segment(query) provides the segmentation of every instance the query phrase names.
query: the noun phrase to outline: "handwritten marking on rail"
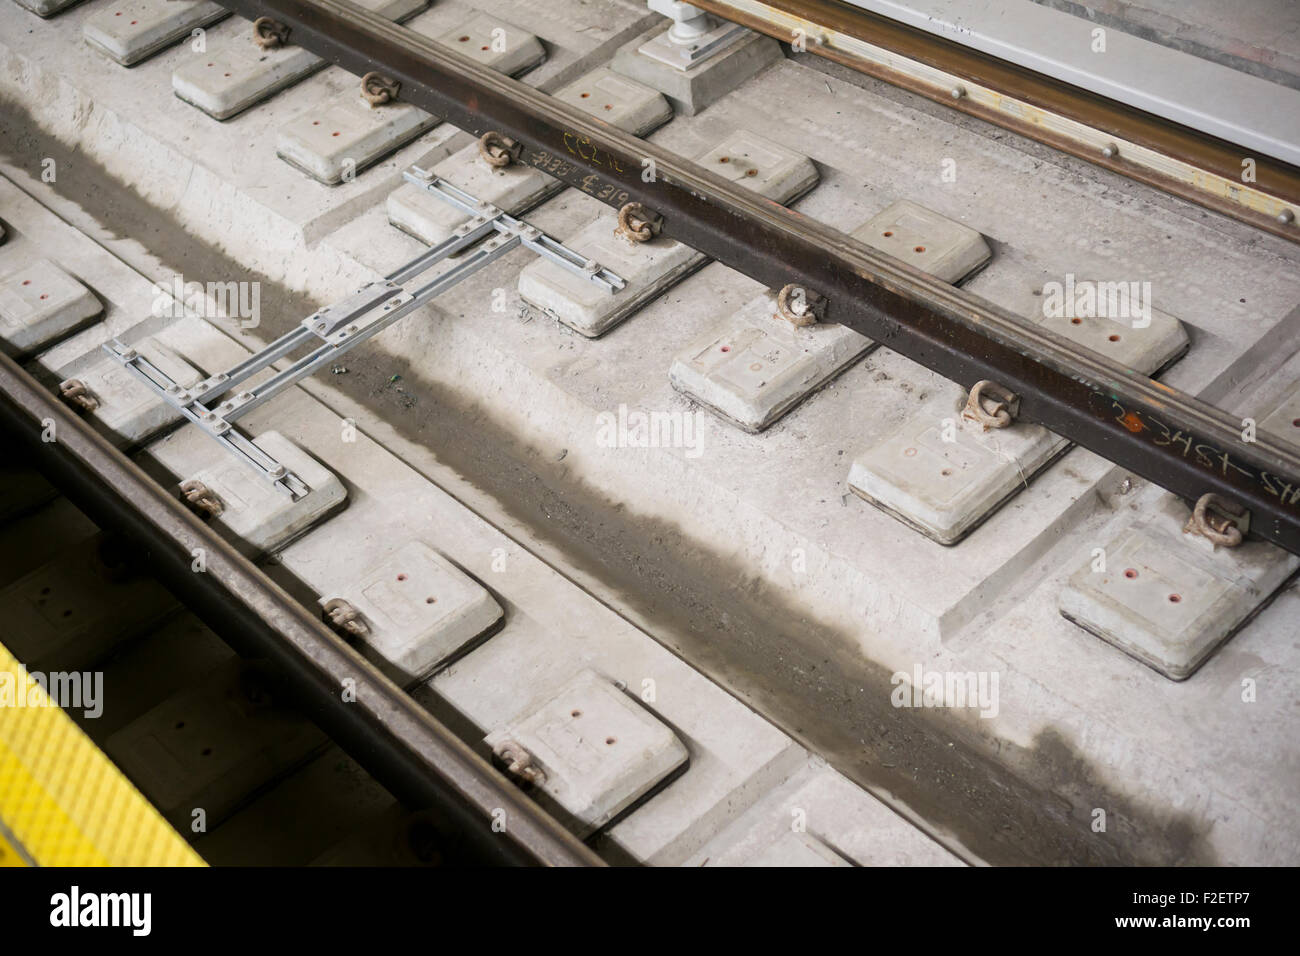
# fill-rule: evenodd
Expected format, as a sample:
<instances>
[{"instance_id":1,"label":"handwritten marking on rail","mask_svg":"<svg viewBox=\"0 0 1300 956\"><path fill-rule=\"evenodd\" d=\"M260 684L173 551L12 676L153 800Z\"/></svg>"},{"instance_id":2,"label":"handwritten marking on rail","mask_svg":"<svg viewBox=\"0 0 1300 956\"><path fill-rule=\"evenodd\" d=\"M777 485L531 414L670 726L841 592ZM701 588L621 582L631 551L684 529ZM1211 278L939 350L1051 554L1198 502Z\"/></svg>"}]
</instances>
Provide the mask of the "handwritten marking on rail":
<instances>
[{"instance_id":1,"label":"handwritten marking on rail","mask_svg":"<svg viewBox=\"0 0 1300 956\"><path fill-rule=\"evenodd\" d=\"M1196 440L1195 436L1178 429L1172 429L1150 414L1127 409L1117 400L1095 392L1093 397L1100 403L1109 403L1108 412L1118 424L1134 434L1149 432L1153 445L1180 449L1183 457L1208 470L1217 472L1225 477L1234 472L1252 479L1261 485L1267 494L1277 498L1284 506L1293 507L1300 503L1300 485L1286 478L1236 462L1231 454L1211 444Z\"/></svg>"},{"instance_id":2,"label":"handwritten marking on rail","mask_svg":"<svg viewBox=\"0 0 1300 956\"><path fill-rule=\"evenodd\" d=\"M1140 416L1131 412L1124 415L1120 420L1121 424L1132 433L1138 433L1144 430L1145 426Z\"/></svg>"},{"instance_id":3,"label":"handwritten marking on rail","mask_svg":"<svg viewBox=\"0 0 1300 956\"><path fill-rule=\"evenodd\" d=\"M578 172L579 168L564 158L542 150L534 150L529 158L529 164L560 178L566 178L571 174Z\"/></svg>"},{"instance_id":4,"label":"handwritten marking on rail","mask_svg":"<svg viewBox=\"0 0 1300 956\"><path fill-rule=\"evenodd\" d=\"M563 132L563 139L564 144L569 153L598 166L605 166L621 174L625 171L617 158L602 150L588 138L579 136L569 132Z\"/></svg>"},{"instance_id":5,"label":"handwritten marking on rail","mask_svg":"<svg viewBox=\"0 0 1300 956\"><path fill-rule=\"evenodd\" d=\"M584 171L584 167L579 167L564 158L543 150L533 150L528 158L529 164L545 172L574 184L593 197L612 205L621 206L627 203L631 198L628 192L616 184L607 182L593 174L588 174L575 184L576 177Z\"/></svg>"},{"instance_id":6,"label":"handwritten marking on rail","mask_svg":"<svg viewBox=\"0 0 1300 956\"><path fill-rule=\"evenodd\" d=\"M604 202L619 206L626 204L629 200L629 194L624 190L619 189L618 185L602 182L597 176L589 175L582 180L581 187L585 192Z\"/></svg>"}]
</instances>

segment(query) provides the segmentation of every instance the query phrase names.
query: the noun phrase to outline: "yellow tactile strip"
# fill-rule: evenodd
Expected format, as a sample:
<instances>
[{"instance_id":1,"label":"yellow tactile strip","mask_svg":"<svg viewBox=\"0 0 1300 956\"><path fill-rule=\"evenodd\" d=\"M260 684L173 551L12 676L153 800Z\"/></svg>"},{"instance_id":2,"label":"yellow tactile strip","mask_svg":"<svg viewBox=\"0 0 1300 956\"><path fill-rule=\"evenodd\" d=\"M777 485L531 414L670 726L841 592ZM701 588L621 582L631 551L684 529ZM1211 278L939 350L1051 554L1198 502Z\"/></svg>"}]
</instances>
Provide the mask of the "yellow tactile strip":
<instances>
[{"instance_id":1,"label":"yellow tactile strip","mask_svg":"<svg viewBox=\"0 0 1300 956\"><path fill-rule=\"evenodd\" d=\"M204 865L202 860L66 714L56 706L5 647L0 649L0 865L22 865L30 860L41 866L157 866Z\"/></svg>"}]
</instances>

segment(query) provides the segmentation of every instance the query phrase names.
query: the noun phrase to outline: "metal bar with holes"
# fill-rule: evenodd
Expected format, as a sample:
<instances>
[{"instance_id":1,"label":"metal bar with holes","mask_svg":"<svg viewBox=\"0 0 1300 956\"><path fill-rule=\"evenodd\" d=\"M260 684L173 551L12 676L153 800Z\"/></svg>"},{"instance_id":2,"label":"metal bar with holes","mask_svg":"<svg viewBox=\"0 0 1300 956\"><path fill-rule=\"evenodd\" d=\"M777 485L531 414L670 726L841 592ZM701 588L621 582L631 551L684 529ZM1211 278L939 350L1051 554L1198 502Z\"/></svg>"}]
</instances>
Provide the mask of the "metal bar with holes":
<instances>
[{"instance_id":1,"label":"metal bar with holes","mask_svg":"<svg viewBox=\"0 0 1300 956\"><path fill-rule=\"evenodd\" d=\"M104 344L104 350L191 422L291 498L300 498L309 490L303 481L234 428L235 421L359 345L519 245L611 292L624 288L625 280L598 263L574 252L538 229L465 192L416 166L404 178L472 218L445 240L396 269L385 279L366 285L348 297L308 316L295 328L225 372L217 373L190 388L183 388L135 350L116 340ZM249 379L272 368L275 363L311 344L314 348L262 382L244 388L217 404L211 404ZM404 286L459 253L467 253L453 267L409 291Z\"/></svg>"},{"instance_id":2,"label":"metal bar with holes","mask_svg":"<svg viewBox=\"0 0 1300 956\"><path fill-rule=\"evenodd\" d=\"M1031 325L994 304L921 273L835 230L763 199L654 144L633 137L344 0L222 0L245 17L269 16L292 27L302 46L357 74L378 70L402 83L402 98L478 136L493 130L523 145L520 159L615 207L638 201L662 217L662 232L775 289L792 284L826 296L826 321L839 322L965 386L992 379L1021 397L1020 417L1043 425L1118 464L1192 501L1214 492L1253 511L1252 533L1300 554L1300 452L1265 437L1246 443L1240 419Z\"/></svg>"}]
</instances>

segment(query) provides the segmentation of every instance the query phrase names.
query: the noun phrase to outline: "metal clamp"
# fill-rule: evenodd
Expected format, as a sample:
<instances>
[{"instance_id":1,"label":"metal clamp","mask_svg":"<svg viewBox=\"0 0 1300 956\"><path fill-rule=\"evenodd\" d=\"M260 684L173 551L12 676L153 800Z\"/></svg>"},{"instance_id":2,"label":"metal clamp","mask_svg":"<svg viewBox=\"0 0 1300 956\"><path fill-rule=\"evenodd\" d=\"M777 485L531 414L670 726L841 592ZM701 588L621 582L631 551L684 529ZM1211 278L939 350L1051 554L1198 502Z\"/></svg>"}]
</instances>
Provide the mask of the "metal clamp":
<instances>
[{"instance_id":1,"label":"metal clamp","mask_svg":"<svg viewBox=\"0 0 1300 956\"><path fill-rule=\"evenodd\" d=\"M373 108L397 99L400 89L399 82L376 71L371 71L363 76L361 82L361 89L362 95Z\"/></svg>"},{"instance_id":2,"label":"metal clamp","mask_svg":"<svg viewBox=\"0 0 1300 956\"><path fill-rule=\"evenodd\" d=\"M59 387L61 399L76 411L84 413L93 411L99 407L99 402L80 380L74 379L68 379L60 383Z\"/></svg>"},{"instance_id":3,"label":"metal clamp","mask_svg":"<svg viewBox=\"0 0 1300 956\"><path fill-rule=\"evenodd\" d=\"M499 741L493 748L493 753L505 766L506 773L528 786L538 785L545 781L546 776L543 770L532 763L533 757L523 746L512 740Z\"/></svg>"},{"instance_id":4,"label":"metal clamp","mask_svg":"<svg viewBox=\"0 0 1300 956\"><path fill-rule=\"evenodd\" d=\"M523 148L522 144L496 131L488 131L481 136L477 144L480 157L489 165L495 168L503 168L520 159Z\"/></svg>"},{"instance_id":5,"label":"metal clamp","mask_svg":"<svg viewBox=\"0 0 1300 956\"><path fill-rule=\"evenodd\" d=\"M1185 533L1197 534L1211 541L1214 546L1238 547L1244 539L1243 527L1248 525L1249 511L1243 506L1212 493L1203 495L1197 500L1192 514L1183 529Z\"/></svg>"},{"instance_id":6,"label":"metal clamp","mask_svg":"<svg viewBox=\"0 0 1300 956\"><path fill-rule=\"evenodd\" d=\"M971 389L961 416L982 425L985 430L992 428L1005 428L1012 424L1019 412L1019 396L995 382L985 380L979 382Z\"/></svg>"},{"instance_id":7,"label":"metal clamp","mask_svg":"<svg viewBox=\"0 0 1300 956\"><path fill-rule=\"evenodd\" d=\"M256 19L253 24L253 41L260 48L266 50L274 49L287 44L290 33L290 27L269 17L264 16Z\"/></svg>"},{"instance_id":8,"label":"metal clamp","mask_svg":"<svg viewBox=\"0 0 1300 956\"><path fill-rule=\"evenodd\" d=\"M322 608L322 618L335 631L348 638L359 638L368 634L370 630L368 625L357 609L349 602L340 598L334 598L325 602Z\"/></svg>"},{"instance_id":9,"label":"metal clamp","mask_svg":"<svg viewBox=\"0 0 1300 956\"><path fill-rule=\"evenodd\" d=\"M618 212L616 233L631 242L636 243L646 242L661 232L663 217L637 202L629 202L621 207Z\"/></svg>"},{"instance_id":10,"label":"metal clamp","mask_svg":"<svg viewBox=\"0 0 1300 956\"><path fill-rule=\"evenodd\" d=\"M179 485L183 500L195 513L204 518L214 518L220 515L224 510L224 506L220 498L203 483L195 479L190 479Z\"/></svg>"},{"instance_id":11,"label":"metal clamp","mask_svg":"<svg viewBox=\"0 0 1300 956\"><path fill-rule=\"evenodd\" d=\"M777 298L777 312L776 317L789 322L797 327L807 327L815 324L824 316L826 301L824 296L796 284L786 284L779 292Z\"/></svg>"}]
</instances>

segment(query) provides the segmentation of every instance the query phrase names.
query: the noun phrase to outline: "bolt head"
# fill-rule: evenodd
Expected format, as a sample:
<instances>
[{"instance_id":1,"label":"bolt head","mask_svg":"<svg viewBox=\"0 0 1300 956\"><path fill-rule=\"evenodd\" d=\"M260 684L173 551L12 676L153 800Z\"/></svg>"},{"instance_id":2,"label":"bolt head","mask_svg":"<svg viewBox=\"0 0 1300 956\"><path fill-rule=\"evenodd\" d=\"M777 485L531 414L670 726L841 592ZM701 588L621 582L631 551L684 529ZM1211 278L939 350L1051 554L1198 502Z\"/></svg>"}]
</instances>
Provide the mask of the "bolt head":
<instances>
[{"instance_id":1,"label":"bolt head","mask_svg":"<svg viewBox=\"0 0 1300 956\"><path fill-rule=\"evenodd\" d=\"M1278 213L1276 218L1279 223L1286 225L1295 221L1295 214L1293 210L1287 208Z\"/></svg>"}]
</instances>

